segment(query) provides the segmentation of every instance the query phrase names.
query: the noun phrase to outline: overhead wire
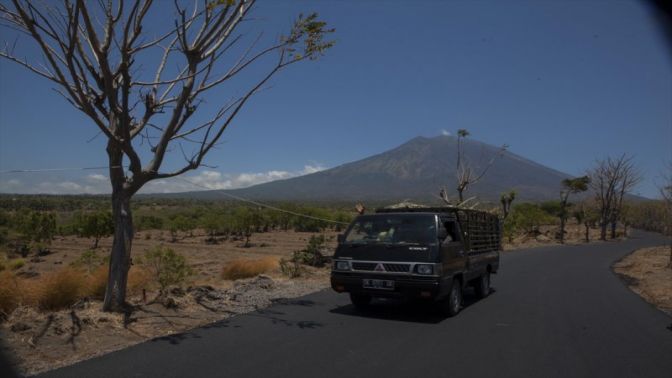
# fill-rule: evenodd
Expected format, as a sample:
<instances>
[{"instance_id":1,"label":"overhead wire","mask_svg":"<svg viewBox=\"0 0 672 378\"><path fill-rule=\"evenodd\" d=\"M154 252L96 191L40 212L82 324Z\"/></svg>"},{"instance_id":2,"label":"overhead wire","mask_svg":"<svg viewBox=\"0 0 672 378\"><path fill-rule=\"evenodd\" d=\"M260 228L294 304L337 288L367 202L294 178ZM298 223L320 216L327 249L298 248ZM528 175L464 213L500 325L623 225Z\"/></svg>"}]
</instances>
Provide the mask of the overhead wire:
<instances>
[{"instance_id":1,"label":"overhead wire","mask_svg":"<svg viewBox=\"0 0 672 378\"><path fill-rule=\"evenodd\" d=\"M335 224L348 225L349 223L300 213L284 209L257 201L248 199L219 190L214 190L204 185L194 182L183 177L174 177L194 186L215 192L229 198L248 203L258 206L300 217ZM97 166L99 167L59 168L37 169L19 169L0 171L0 174L24 173L56 172L86 170L99 170L112 168L116 167Z\"/></svg>"}]
</instances>

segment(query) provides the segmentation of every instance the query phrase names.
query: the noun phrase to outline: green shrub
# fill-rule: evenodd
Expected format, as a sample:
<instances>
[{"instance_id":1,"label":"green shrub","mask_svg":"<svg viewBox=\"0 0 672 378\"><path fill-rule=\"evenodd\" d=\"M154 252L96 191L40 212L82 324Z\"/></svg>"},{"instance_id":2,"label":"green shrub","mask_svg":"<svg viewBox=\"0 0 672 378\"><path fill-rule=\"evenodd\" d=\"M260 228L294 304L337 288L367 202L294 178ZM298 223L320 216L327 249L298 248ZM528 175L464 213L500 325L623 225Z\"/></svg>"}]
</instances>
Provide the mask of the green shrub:
<instances>
[{"instance_id":1,"label":"green shrub","mask_svg":"<svg viewBox=\"0 0 672 378\"><path fill-rule=\"evenodd\" d=\"M322 235L313 235L305 248L299 251L295 251L293 254L292 261L302 264L318 267L322 267L327 260L322 253L325 247L326 238Z\"/></svg>"},{"instance_id":2,"label":"green shrub","mask_svg":"<svg viewBox=\"0 0 672 378\"><path fill-rule=\"evenodd\" d=\"M157 246L145 252L143 260L137 260L149 271L153 278L159 286L162 293L168 286L175 285L182 285L192 273L191 269L187 264L185 257L176 253L173 249L163 246Z\"/></svg>"},{"instance_id":3,"label":"green shrub","mask_svg":"<svg viewBox=\"0 0 672 378\"><path fill-rule=\"evenodd\" d=\"M99 266L103 263L103 259L97 255L95 250L90 249L82 253L79 258L71 263L72 266L84 268L88 274L92 272Z\"/></svg>"},{"instance_id":4,"label":"green shrub","mask_svg":"<svg viewBox=\"0 0 672 378\"><path fill-rule=\"evenodd\" d=\"M84 214L78 214L75 224L76 229L78 230L78 234L82 237L89 237L94 238L94 243L93 247L94 249L98 247L99 240L114 233L114 226L111 213L107 211L101 211L96 213Z\"/></svg>"},{"instance_id":5,"label":"green shrub","mask_svg":"<svg viewBox=\"0 0 672 378\"><path fill-rule=\"evenodd\" d=\"M21 259L17 259L10 261L8 265L11 270L17 270L25 266L25 260Z\"/></svg>"},{"instance_id":6,"label":"green shrub","mask_svg":"<svg viewBox=\"0 0 672 378\"><path fill-rule=\"evenodd\" d=\"M164 225L163 219L159 217L151 215L142 215L138 217L137 225L135 225L138 231L144 230L157 229L162 229Z\"/></svg>"},{"instance_id":7,"label":"green shrub","mask_svg":"<svg viewBox=\"0 0 672 378\"><path fill-rule=\"evenodd\" d=\"M526 203L522 203L513 206L513 209L507 218L504 223L504 235L510 239L515 235L520 234L533 234L537 233L540 226L544 224L553 224L556 218L549 214L536 204Z\"/></svg>"}]
</instances>

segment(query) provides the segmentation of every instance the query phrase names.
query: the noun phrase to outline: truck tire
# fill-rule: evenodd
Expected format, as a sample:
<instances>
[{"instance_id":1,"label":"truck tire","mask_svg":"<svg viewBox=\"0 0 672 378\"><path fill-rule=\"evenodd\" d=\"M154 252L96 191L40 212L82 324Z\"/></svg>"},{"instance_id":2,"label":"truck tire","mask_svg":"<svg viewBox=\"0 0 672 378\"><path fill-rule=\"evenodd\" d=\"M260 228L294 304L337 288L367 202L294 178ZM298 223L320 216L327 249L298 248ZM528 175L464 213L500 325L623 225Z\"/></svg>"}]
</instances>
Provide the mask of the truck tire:
<instances>
[{"instance_id":1,"label":"truck tire","mask_svg":"<svg viewBox=\"0 0 672 378\"><path fill-rule=\"evenodd\" d=\"M350 298L353 305L356 309L361 310L366 308L370 305L372 298L371 296L367 295L358 294L350 293Z\"/></svg>"},{"instance_id":2,"label":"truck tire","mask_svg":"<svg viewBox=\"0 0 672 378\"><path fill-rule=\"evenodd\" d=\"M441 311L444 315L448 317L452 317L458 314L462 306L462 291L461 284L459 279L454 279L451 285L451 289L448 297L443 300L440 304Z\"/></svg>"},{"instance_id":3,"label":"truck tire","mask_svg":"<svg viewBox=\"0 0 672 378\"><path fill-rule=\"evenodd\" d=\"M483 298L487 297L490 293L490 272L485 272L476 282L475 287L475 291L478 298Z\"/></svg>"}]
</instances>

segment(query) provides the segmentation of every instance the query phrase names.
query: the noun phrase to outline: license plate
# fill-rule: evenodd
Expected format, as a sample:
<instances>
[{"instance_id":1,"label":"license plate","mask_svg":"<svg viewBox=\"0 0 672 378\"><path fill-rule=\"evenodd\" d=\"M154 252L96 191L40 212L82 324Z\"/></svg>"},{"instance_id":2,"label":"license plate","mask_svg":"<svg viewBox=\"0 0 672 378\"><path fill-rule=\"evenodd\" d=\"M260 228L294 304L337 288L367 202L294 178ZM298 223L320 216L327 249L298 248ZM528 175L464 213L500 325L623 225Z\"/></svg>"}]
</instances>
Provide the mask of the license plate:
<instances>
[{"instance_id":1,"label":"license plate","mask_svg":"<svg viewBox=\"0 0 672 378\"><path fill-rule=\"evenodd\" d=\"M394 290L394 281L392 280L369 279L363 279L363 286L364 288L373 289Z\"/></svg>"}]
</instances>

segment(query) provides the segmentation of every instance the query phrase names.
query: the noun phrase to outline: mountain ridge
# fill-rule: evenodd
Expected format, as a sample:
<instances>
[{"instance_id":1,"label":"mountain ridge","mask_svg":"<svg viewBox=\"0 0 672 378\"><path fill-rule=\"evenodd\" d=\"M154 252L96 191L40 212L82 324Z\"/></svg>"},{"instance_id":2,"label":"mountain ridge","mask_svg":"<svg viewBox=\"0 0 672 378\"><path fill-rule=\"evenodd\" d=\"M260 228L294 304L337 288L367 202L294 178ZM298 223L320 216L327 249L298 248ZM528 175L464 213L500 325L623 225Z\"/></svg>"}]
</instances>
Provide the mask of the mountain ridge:
<instances>
[{"instance_id":1,"label":"mountain ridge","mask_svg":"<svg viewBox=\"0 0 672 378\"><path fill-rule=\"evenodd\" d=\"M228 190L223 192L250 199L280 201L360 201L369 200L392 201L414 200L436 202L440 190L445 187L451 193L456 193L456 158L457 138L452 136L440 136L431 138L418 136L392 149L315 173L266 183L244 188ZM481 200L498 201L500 193L513 189L517 191L519 200L534 201L556 199L561 188L561 181L570 175L538 163L509 151L501 152L501 148L471 139L463 139L463 149L465 158L478 173L494 155L501 154L485 176L478 183L471 185L466 193L466 197L476 196ZM222 199L219 190L175 193L169 196L203 199Z\"/></svg>"}]
</instances>

